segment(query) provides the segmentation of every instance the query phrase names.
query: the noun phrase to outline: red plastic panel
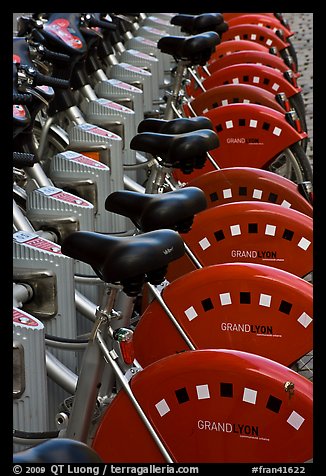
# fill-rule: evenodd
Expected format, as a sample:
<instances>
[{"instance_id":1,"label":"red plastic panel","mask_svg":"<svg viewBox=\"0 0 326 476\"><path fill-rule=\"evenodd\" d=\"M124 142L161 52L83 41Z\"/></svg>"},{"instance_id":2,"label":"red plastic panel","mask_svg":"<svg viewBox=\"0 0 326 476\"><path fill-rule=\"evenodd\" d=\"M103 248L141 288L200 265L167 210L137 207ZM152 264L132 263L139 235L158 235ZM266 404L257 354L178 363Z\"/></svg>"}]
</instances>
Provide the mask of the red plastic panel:
<instances>
[{"instance_id":1,"label":"red plastic panel","mask_svg":"<svg viewBox=\"0 0 326 476\"><path fill-rule=\"evenodd\" d=\"M175 462L195 463L206 462L282 462L300 463L312 458L312 383L280 364L256 355L229 350L200 350L167 357L147 367L132 378L131 387L138 401L156 429ZM153 444L149 439L139 419L124 393L120 392L108 409L95 436L93 447L105 462L164 462ZM295 390L292 396L286 391L284 385L286 381L293 382Z\"/></svg>"},{"instance_id":2,"label":"red plastic panel","mask_svg":"<svg viewBox=\"0 0 326 476\"><path fill-rule=\"evenodd\" d=\"M205 194L207 202L207 208L211 208L217 206L227 203L249 200L269 202L281 205L283 207L297 210L311 217L313 216L313 207L298 191L297 185L291 181L272 172L260 169L245 167L233 167L213 171L199 176L188 183L187 186L192 186L197 187L203 190Z\"/></svg>"},{"instance_id":3,"label":"red plastic panel","mask_svg":"<svg viewBox=\"0 0 326 476\"><path fill-rule=\"evenodd\" d=\"M273 31L275 29L279 29L283 31L286 38L291 37L294 33L282 24L277 18L273 16L269 16L263 13L258 13L248 14L242 13L244 14L234 14L232 18L232 16L227 16L228 19L225 18L229 26L239 25L244 24L255 24L269 28ZM224 19L224 13L223 16Z\"/></svg>"},{"instance_id":4,"label":"red plastic panel","mask_svg":"<svg viewBox=\"0 0 326 476\"><path fill-rule=\"evenodd\" d=\"M217 70L210 76L205 79L202 83L204 90L220 85L233 83L234 84L243 84L241 83L252 84L275 94L283 92L289 98L301 91L301 88L292 84L284 77L282 72L276 70L275 68L254 63L242 63L228 66ZM186 88L188 96L194 98L204 91L193 80Z\"/></svg>"},{"instance_id":5,"label":"red plastic panel","mask_svg":"<svg viewBox=\"0 0 326 476\"><path fill-rule=\"evenodd\" d=\"M236 51L249 50L258 51L269 52L269 48L263 45L256 43L252 41L242 40L229 40L226 42L222 42L216 46L215 51L210 57L209 61L213 61L224 56Z\"/></svg>"},{"instance_id":6,"label":"red plastic panel","mask_svg":"<svg viewBox=\"0 0 326 476\"><path fill-rule=\"evenodd\" d=\"M198 116L207 111L216 107L222 106L234 103L251 103L264 105L284 114L285 110L283 108L276 100L273 94L257 86L244 84L227 84L213 87L201 94L191 101L190 105Z\"/></svg>"},{"instance_id":7,"label":"red plastic panel","mask_svg":"<svg viewBox=\"0 0 326 476\"><path fill-rule=\"evenodd\" d=\"M260 51L244 50L246 51L240 51L224 56L221 58L213 61L209 61L208 68L212 75L216 70L225 68L232 65L244 63L250 63L263 64L269 67L275 68L283 73L289 70L289 67L284 63L283 59L268 52ZM293 73L297 78L301 75L298 73Z\"/></svg>"},{"instance_id":8,"label":"red plastic panel","mask_svg":"<svg viewBox=\"0 0 326 476\"><path fill-rule=\"evenodd\" d=\"M313 219L295 210L283 208L281 212L279 205L263 202L244 201L231 203L208 209L196 215L190 232L182 235L185 242L204 266L215 264L231 262L251 262L259 264L263 264L290 272L302 278L313 270Z\"/></svg>"},{"instance_id":9,"label":"red plastic panel","mask_svg":"<svg viewBox=\"0 0 326 476\"><path fill-rule=\"evenodd\" d=\"M250 167L267 169L271 162L284 150L307 136L305 132L299 133L286 121L284 115L268 107L260 105L239 103L222 106L209 110L202 114L210 119L219 138L219 146L209 152L220 168L233 167ZM203 168L186 175L178 170L174 170L174 176L182 182L189 182L194 178L215 169L208 159Z\"/></svg>"},{"instance_id":10,"label":"red plastic panel","mask_svg":"<svg viewBox=\"0 0 326 476\"><path fill-rule=\"evenodd\" d=\"M267 48L276 47L279 53L289 45L289 44L285 38L284 42L274 31L267 27L258 25L258 24L243 23L236 25L229 25L229 29L224 33L223 32L222 41L235 40L239 40L243 39L259 43L267 47Z\"/></svg>"},{"instance_id":11,"label":"red plastic panel","mask_svg":"<svg viewBox=\"0 0 326 476\"><path fill-rule=\"evenodd\" d=\"M313 288L311 284L293 274L267 266L248 263L227 263L199 269L176 280L163 290L162 297L184 331L196 348L203 349L233 349L250 352L269 358L288 366L313 349ZM166 356L188 350L188 346L162 307L155 300L148 307L142 316L134 332L134 345L136 358L143 367Z\"/></svg>"}]
</instances>

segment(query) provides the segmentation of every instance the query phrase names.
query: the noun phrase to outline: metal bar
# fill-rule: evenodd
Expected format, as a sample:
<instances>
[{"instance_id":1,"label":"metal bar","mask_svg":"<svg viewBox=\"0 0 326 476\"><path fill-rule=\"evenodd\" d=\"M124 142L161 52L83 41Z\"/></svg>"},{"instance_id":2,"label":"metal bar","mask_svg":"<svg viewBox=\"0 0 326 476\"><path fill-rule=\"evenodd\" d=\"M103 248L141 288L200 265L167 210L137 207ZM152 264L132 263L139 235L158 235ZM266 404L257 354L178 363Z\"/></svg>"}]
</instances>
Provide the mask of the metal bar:
<instances>
[{"instance_id":1,"label":"metal bar","mask_svg":"<svg viewBox=\"0 0 326 476\"><path fill-rule=\"evenodd\" d=\"M75 374L55 357L50 352L46 351L46 367L48 376L61 387L65 390L72 395L74 394L77 386L78 376Z\"/></svg>"}]
</instances>

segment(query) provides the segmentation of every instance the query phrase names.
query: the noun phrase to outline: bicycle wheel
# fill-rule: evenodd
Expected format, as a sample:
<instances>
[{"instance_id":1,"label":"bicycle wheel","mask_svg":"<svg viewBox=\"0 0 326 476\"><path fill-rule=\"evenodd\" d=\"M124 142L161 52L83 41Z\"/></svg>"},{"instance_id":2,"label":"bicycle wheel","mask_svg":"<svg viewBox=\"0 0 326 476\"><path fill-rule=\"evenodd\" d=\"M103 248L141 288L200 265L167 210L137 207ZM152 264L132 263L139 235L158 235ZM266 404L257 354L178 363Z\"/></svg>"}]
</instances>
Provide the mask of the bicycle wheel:
<instances>
[{"instance_id":1,"label":"bicycle wheel","mask_svg":"<svg viewBox=\"0 0 326 476\"><path fill-rule=\"evenodd\" d=\"M272 162L269 166L268 170L289 179L298 184L305 181L309 181L313 184L313 172L312 165L300 143L295 143L281 152Z\"/></svg>"}]
</instances>

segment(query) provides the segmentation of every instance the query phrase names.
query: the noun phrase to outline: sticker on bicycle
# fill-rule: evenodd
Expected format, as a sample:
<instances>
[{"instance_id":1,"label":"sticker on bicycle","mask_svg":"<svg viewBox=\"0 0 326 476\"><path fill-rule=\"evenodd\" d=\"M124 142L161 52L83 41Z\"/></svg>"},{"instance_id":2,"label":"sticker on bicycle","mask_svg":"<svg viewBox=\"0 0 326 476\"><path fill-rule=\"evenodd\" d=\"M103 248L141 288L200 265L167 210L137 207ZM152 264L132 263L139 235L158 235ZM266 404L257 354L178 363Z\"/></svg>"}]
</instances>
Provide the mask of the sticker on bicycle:
<instances>
[{"instance_id":1,"label":"sticker on bicycle","mask_svg":"<svg viewBox=\"0 0 326 476\"><path fill-rule=\"evenodd\" d=\"M62 156L67 159L71 161L80 163L86 165L88 165L92 167L104 169L108 169L108 167L104 164L95 160L78 153L71 151L66 151L59 154Z\"/></svg>"},{"instance_id":2,"label":"sticker on bicycle","mask_svg":"<svg viewBox=\"0 0 326 476\"><path fill-rule=\"evenodd\" d=\"M137 92L139 91L139 88L137 88L134 86L130 84L122 82L122 81L115 79L109 79L108 82L113 85L116 86L120 87L123 89L124 89Z\"/></svg>"},{"instance_id":3,"label":"sticker on bicycle","mask_svg":"<svg viewBox=\"0 0 326 476\"><path fill-rule=\"evenodd\" d=\"M20 63L21 61L20 57L18 55L14 54L13 55L13 63Z\"/></svg>"},{"instance_id":4,"label":"sticker on bicycle","mask_svg":"<svg viewBox=\"0 0 326 476\"><path fill-rule=\"evenodd\" d=\"M61 254L61 249L60 245L58 245L50 241L40 237L35 233L31 232L19 231L13 234L14 241L18 243L23 243L34 248L40 249L56 254Z\"/></svg>"},{"instance_id":5,"label":"sticker on bicycle","mask_svg":"<svg viewBox=\"0 0 326 476\"><path fill-rule=\"evenodd\" d=\"M151 33L157 34L161 36L164 34L164 30L162 33L162 30L151 27L147 27L146 30Z\"/></svg>"},{"instance_id":6,"label":"sticker on bicycle","mask_svg":"<svg viewBox=\"0 0 326 476\"><path fill-rule=\"evenodd\" d=\"M148 76L151 76L151 73L141 68L137 67L136 66L125 63L120 63L119 65L124 68L124 69L129 71L138 72Z\"/></svg>"},{"instance_id":7,"label":"sticker on bicycle","mask_svg":"<svg viewBox=\"0 0 326 476\"><path fill-rule=\"evenodd\" d=\"M109 131L93 125L94 124L90 124L87 123L79 125L80 128L84 130L101 136L105 136L111 139L120 140L122 139L117 135Z\"/></svg>"},{"instance_id":8,"label":"sticker on bicycle","mask_svg":"<svg viewBox=\"0 0 326 476\"><path fill-rule=\"evenodd\" d=\"M23 311L19 309L15 308L13 308L13 322L17 324L32 327L37 327L41 329L44 327L42 323Z\"/></svg>"},{"instance_id":9,"label":"sticker on bicycle","mask_svg":"<svg viewBox=\"0 0 326 476\"><path fill-rule=\"evenodd\" d=\"M127 50L135 56L140 58L149 60L153 60L153 57L147 54L137 50L131 49Z\"/></svg>"},{"instance_id":10,"label":"sticker on bicycle","mask_svg":"<svg viewBox=\"0 0 326 476\"><path fill-rule=\"evenodd\" d=\"M100 98L96 101L99 103L105 106L107 106L113 109L124 112L132 114L134 114L134 111L124 106L109 100L102 98Z\"/></svg>"},{"instance_id":11,"label":"sticker on bicycle","mask_svg":"<svg viewBox=\"0 0 326 476\"><path fill-rule=\"evenodd\" d=\"M49 186L38 189L38 191L47 196L50 196L56 199L60 200L64 202L73 204L85 207L91 207L92 205L88 202L74 195L64 191L61 189L54 187L49 187Z\"/></svg>"},{"instance_id":12,"label":"sticker on bicycle","mask_svg":"<svg viewBox=\"0 0 326 476\"><path fill-rule=\"evenodd\" d=\"M238 257L241 258L247 258L260 259L263 261L284 261L284 258L281 258L277 256L277 251L273 250L246 250L235 249L231 250L231 257L234 258Z\"/></svg>"},{"instance_id":13,"label":"sticker on bicycle","mask_svg":"<svg viewBox=\"0 0 326 476\"><path fill-rule=\"evenodd\" d=\"M71 33L76 33L69 24L69 20L62 18L58 18L51 23L47 23L44 28L60 38L63 41L70 46L74 48L82 48L83 44L81 40L76 36Z\"/></svg>"},{"instance_id":14,"label":"sticker on bicycle","mask_svg":"<svg viewBox=\"0 0 326 476\"><path fill-rule=\"evenodd\" d=\"M37 84L36 89L39 89L47 93L55 94L54 93L53 88L46 85L38 85Z\"/></svg>"},{"instance_id":15,"label":"sticker on bicycle","mask_svg":"<svg viewBox=\"0 0 326 476\"><path fill-rule=\"evenodd\" d=\"M169 21L156 17L152 17L152 18L156 23L168 26L171 26L171 23Z\"/></svg>"},{"instance_id":16,"label":"sticker on bicycle","mask_svg":"<svg viewBox=\"0 0 326 476\"><path fill-rule=\"evenodd\" d=\"M21 105L13 105L13 116L16 117L21 118L26 116L26 112L24 107Z\"/></svg>"},{"instance_id":17,"label":"sticker on bicycle","mask_svg":"<svg viewBox=\"0 0 326 476\"><path fill-rule=\"evenodd\" d=\"M136 37L137 41L142 42L140 43L146 44L150 46L155 46L153 47L157 48L157 44L156 42L144 37Z\"/></svg>"}]
</instances>

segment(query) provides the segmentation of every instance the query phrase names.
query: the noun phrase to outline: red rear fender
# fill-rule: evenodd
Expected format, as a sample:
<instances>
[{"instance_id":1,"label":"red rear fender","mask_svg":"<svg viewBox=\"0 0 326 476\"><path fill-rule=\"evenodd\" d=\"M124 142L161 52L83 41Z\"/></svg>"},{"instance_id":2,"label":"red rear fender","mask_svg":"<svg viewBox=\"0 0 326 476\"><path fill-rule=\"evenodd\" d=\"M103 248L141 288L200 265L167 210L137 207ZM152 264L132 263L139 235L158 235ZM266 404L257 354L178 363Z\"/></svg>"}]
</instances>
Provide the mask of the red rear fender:
<instances>
[{"instance_id":1,"label":"red rear fender","mask_svg":"<svg viewBox=\"0 0 326 476\"><path fill-rule=\"evenodd\" d=\"M165 302L184 331L196 348L203 349L214 349L225 348L246 351L267 357L288 366L313 349L313 331L312 327L313 306L312 285L299 277L279 269L251 263L227 263L202 268L180 277L164 289L162 295ZM188 346L161 306L155 301L150 304L142 315L134 334L135 357L143 367L163 357L189 350Z\"/></svg>"},{"instance_id":2,"label":"red rear fender","mask_svg":"<svg viewBox=\"0 0 326 476\"><path fill-rule=\"evenodd\" d=\"M289 44L285 37L284 41L270 28L256 24L244 23L234 25L230 25L228 30L223 34L222 38L222 42L230 40L247 40L251 41L256 42L268 48L275 47L279 53L290 45Z\"/></svg>"},{"instance_id":3,"label":"red rear fender","mask_svg":"<svg viewBox=\"0 0 326 476\"><path fill-rule=\"evenodd\" d=\"M207 202L207 208L215 207L227 203L248 200L261 201L279 204L280 206L297 210L311 217L313 216L313 206L298 192L298 186L290 180L269 171L247 167L233 167L213 171L199 176L188 183L187 186L192 186L197 187L203 190L205 194Z\"/></svg>"},{"instance_id":4,"label":"red rear fender","mask_svg":"<svg viewBox=\"0 0 326 476\"><path fill-rule=\"evenodd\" d=\"M244 14L235 14L227 19L223 17L230 27L232 26L244 24L256 24L260 26L263 26L270 29L274 31L277 29L284 31L285 38L288 38L294 34L290 29L286 27L274 16L268 16L267 14L261 13L248 14L242 13Z\"/></svg>"},{"instance_id":5,"label":"red rear fender","mask_svg":"<svg viewBox=\"0 0 326 476\"><path fill-rule=\"evenodd\" d=\"M173 460L180 463L239 462L295 463L304 462L312 458L312 383L280 364L256 355L232 350L200 350L167 357L147 367L132 378L131 387L140 405L163 441ZM113 401L100 423L92 445L104 462L165 462L125 393L121 391ZM291 397L283 384L288 381L294 385L294 392Z\"/></svg>"},{"instance_id":6,"label":"red rear fender","mask_svg":"<svg viewBox=\"0 0 326 476\"><path fill-rule=\"evenodd\" d=\"M185 242L204 266L221 263L234 262L250 262L266 265L287 271L301 277L305 276L313 270L313 219L298 211L287 208L281 209L279 205L263 202L244 201L231 203L208 209L196 215L191 231L182 235Z\"/></svg>"}]
</instances>

